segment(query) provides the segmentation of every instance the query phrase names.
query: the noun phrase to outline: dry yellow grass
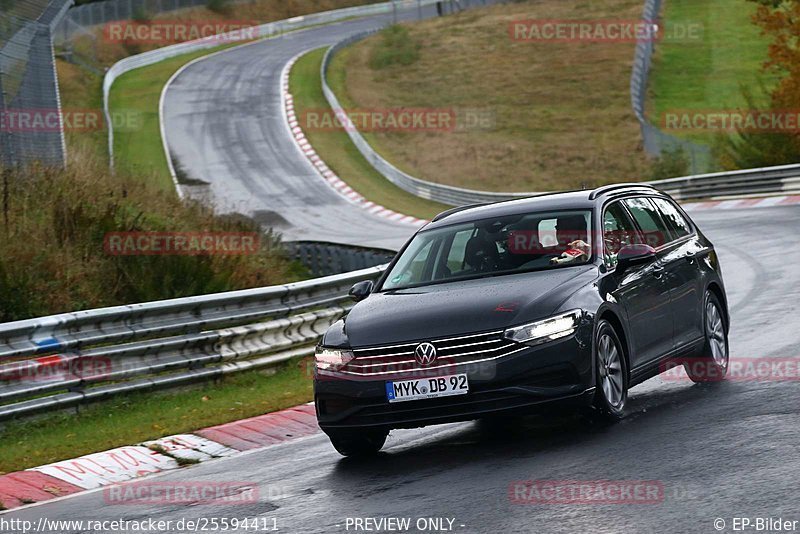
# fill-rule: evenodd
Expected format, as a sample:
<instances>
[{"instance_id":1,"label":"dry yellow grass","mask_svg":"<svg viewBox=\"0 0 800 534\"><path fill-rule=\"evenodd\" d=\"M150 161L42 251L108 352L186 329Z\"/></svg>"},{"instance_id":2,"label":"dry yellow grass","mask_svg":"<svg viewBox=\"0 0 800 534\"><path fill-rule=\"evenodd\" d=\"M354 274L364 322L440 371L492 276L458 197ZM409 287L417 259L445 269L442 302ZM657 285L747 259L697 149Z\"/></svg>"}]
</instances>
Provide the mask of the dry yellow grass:
<instances>
[{"instance_id":1,"label":"dry yellow grass","mask_svg":"<svg viewBox=\"0 0 800 534\"><path fill-rule=\"evenodd\" d=\"M345 106L363 108L423 107L464 109L483 108L494 117L494 128L450 132L374 133L367 136L377 150L405 171L428 180L483 190L536 191L593 186L602 183L646 179L650 165L642 150L638 125L630 108L629 83L635 44L622 42L598 43L514 42L508 35L511 21L535 19L636 19L641 16L641 0L599 0L579 3L556 0L534 0L470 11L458 15L407 25L413 39L421 44L421 58L410 66L392 66L373 71L368 64L373 49L381 42L380 34L358 44L339 56L334 65L335 74L345 76Z\"/></svg>"}]
</instances>

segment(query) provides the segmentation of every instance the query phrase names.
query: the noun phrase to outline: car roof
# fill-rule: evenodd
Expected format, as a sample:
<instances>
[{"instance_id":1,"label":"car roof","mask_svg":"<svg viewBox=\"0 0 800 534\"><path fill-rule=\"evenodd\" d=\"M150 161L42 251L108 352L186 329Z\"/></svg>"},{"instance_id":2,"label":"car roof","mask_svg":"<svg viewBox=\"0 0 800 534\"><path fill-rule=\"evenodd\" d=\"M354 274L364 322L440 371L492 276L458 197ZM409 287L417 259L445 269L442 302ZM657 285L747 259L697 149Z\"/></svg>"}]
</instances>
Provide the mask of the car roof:
<instances>
[{"instance_id":1,"label":"car roof","mask_svg":"<svg viewBox=\"0 0 800 534\"><path fill-rule=\"evenodd\" d=\"M591 190L571 191L545 194L523 198L484 204L479 204L454 208L441 213L425 226L426 230L454 224L467 223L483 219L557 210L570 210L591 209L602 203L610 197L630 196L634 194L665 195L651 186L644 184L614 184Z\"/></svg>"}]
</instances>

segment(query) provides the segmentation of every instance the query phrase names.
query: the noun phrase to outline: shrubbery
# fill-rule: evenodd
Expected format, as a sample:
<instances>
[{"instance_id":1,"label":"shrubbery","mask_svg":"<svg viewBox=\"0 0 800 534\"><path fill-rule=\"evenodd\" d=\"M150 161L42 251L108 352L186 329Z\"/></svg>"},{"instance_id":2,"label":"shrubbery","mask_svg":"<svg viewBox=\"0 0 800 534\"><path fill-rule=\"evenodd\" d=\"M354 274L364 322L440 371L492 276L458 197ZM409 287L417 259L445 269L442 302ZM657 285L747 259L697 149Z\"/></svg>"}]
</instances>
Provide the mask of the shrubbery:
<instances>
[{"instance_id":1,"label":"shrubbery","mask_svg":"<svg viewBox=\"0 0 800 534\"><path fill-rule=\"evenodd\" d=\"M419 59L421 45L413 40L405 27L397 25L388 28L382 32L382 42L372 50L369 64L372 69L380 69L395 65L409 66Z\"/></svg>"},{"instance_id":2,"label":"shrubbery","mask_svg":"<svg viewBox=\"0 0 800 534\"><path fill-rule=\"evenodd\" d=\"M144 185L142 180L124 176L112 176L102 162L93 160L92 156L72 151L72 165L65 171L40 168L9 174L7 225L0 219L0 322L84 309L278 284L303 278L305 271L286 258L277 239L267 234L262 235L259 253L251 255L157 256L118 256L106 254L103 239L108 232L157 231L168 232L261 232L256 223L242 216L217 216L208 208L195 203L181 201L169 194Z\"/></svg>"}]
</instances>

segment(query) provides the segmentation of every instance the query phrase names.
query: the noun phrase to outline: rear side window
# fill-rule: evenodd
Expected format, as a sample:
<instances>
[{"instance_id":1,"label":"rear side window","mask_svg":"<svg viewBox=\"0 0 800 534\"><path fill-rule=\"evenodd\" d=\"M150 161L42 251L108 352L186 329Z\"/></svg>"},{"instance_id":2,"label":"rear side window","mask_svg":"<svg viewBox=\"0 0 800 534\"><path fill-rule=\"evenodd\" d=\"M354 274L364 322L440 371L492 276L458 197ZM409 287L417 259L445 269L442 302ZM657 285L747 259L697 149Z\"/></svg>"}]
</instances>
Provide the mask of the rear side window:
<instances>
[{"instance_id":1,"label":"rear side window","mask_svg":"<svg viewBox=\"0 0 800 534\"><path fill-rule=\"evenodd\" d=\"M672 235L672 240L676 240L691 234L692 229L690 224L673 203L665 199L656 198L651 199L659 211L663 219L669 227Z\"/></svg>"},{"instance_id":2,"label":"rear side window","mask_svg":"<svg viewBox=\"0 0 800 534\"><path fill-rule=\"evenodd\" d=\"M623 201L628 208L630 213L638 224L643 234L642 238L643 242L655 248L662 246L672 240L670 231L661 217L657 209L650 199L645 197L630 198Z\"/></svg>"}]
</instances>

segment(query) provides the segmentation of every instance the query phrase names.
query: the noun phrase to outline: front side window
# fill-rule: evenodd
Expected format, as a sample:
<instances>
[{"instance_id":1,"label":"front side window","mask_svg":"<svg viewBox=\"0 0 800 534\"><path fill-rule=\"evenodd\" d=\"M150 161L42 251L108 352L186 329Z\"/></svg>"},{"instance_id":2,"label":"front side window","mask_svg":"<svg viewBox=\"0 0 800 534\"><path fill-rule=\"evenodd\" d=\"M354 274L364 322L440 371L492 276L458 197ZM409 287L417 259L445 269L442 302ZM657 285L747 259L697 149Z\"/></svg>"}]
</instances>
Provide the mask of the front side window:
<instances>
[{"instance_id":1,"label":"front side window","mask_svg":"<svg viewBox=\"0 0 800 534\"><path fill-rule=\"evenodd\" d=\"M622 200L635 220L641 230L643 243L647 244L655 248L657 248L671 241L670 231L664 222L655 206L648 197L639 197Z\"/></svg>"},{"instance_id":2,"label":"front side window","mask_svg":"<svg viewBox=\"0 0 800 534\"><path fill-rule=\"evenodd\" d=\"M490 276L494 276L583 264L589 262L592 256L591 227L591 210L570 210L525 214L487 219L420 232L407 247L386 277L380 290L388 290Z\"/></svg>"},{"instance_id":3,"label":"front side window","mask_svg":"<svg viewBox=\"0 0 800 534\"><path fill-rule=\"evenodd\" d=\"M636 243L637 241L637 234L635 226L628 214L620 202L615 202L606 209L603 216L604 260L607 266L613 268L617 263L617 258L619 251L623 246Z\"/></svg>"}]
</instances>

